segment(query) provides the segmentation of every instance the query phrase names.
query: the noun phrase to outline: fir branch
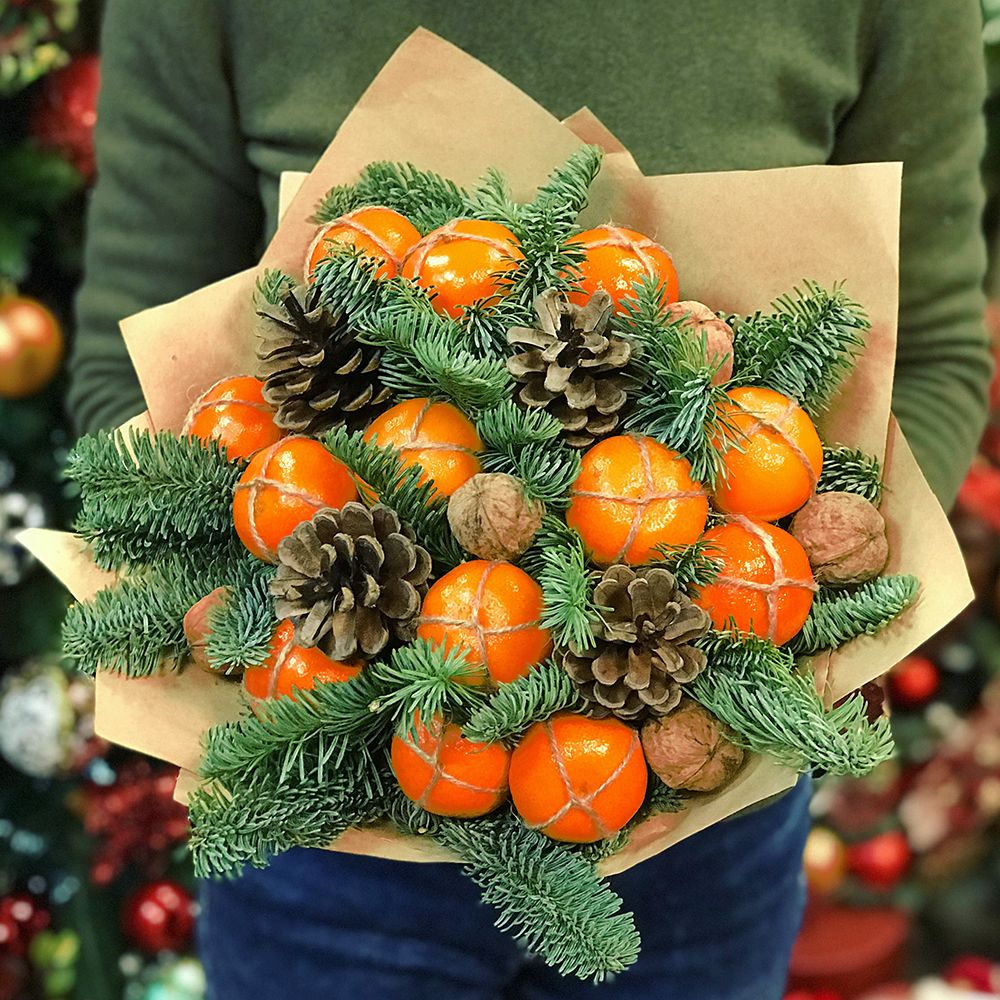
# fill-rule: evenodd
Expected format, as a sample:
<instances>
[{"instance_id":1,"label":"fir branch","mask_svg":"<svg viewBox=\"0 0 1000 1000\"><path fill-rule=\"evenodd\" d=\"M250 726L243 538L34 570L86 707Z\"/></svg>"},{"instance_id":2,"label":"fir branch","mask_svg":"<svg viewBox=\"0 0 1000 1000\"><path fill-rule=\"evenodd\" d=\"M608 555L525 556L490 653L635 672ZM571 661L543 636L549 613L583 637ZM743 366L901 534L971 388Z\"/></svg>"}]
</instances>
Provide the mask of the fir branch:
<instances>
[{"instance_id":1,"label":"fir branch","mask_svg":"<svg viewBox=\"0 0 1000 1000\"><path fill-rule=\"evenodd\" d=\"M365 441L362 432L350 432L342 427L331 429L321 440L325 447L351 471L364 497L376 496L380 502L393 509L401 519L409 523L414 529L420 544L426 547L438 565L449 570L464 560L464 554L452 535L447 519L447 502L434 497L433 483L422 481L423 471L415 465L404 466L399 452L391 447Z\"/></svg>"},{"instance_id":2,"label":"fir branch","mask_svg":"<svg viewBox=\"0 0 1000 1000\"><path fill-rule=\"evenodd\" d=\"M520 235L521 221L523 206L513 200L506 179L501 171L491 166L468 198L464 215L501 224L512 230L516 235Z\"/></svg>"},{"instance_id":3,"label":"fir branch","mask_svg":"<svg viewBox=\"0 0 1000 1000\"><path fill-rule=\"evenodd\" d=\"M802 629L788 646L796 655L812 655L824 649L835 649L861 635L874 635L884 628L914 602L919 592L919 582L916 577L908 575L886 575L874 579L853 590L835 590L823 588L817 593L808 617Z\"/></svg>"},{"instance_id":4,"label":"fir branch","mask_svg":"<svg viewBox=\"0 0 1000 1000\"><path fill-rule=\"evenodd\" d=\"M329 254L315 267L313 283L318 290L319 299L322 305L333 312L345 312L354 326L364 329L387 303L389 282L377 275L379 261L346 244L338 244L330 248Z\"/></svg>"},{"instance_id":5,"label":"fir branch","mask_svg":"<svg viewBox=\"0 0 1000 1000\"><path fill-rule=\"evenodd\" d=\"M809 414L814 416L823 411L865 344L864 333L870 329L870 323L862 307L847 297L839 285L828 291L807 280L800 289L775 301L771 315L759 314L734 323L734 377L742 384L759 384L778 391L798 401Z\"/></svg>"},{"instance_id":6,"label":"fir branch","mask_svg":"<svg viewBox=\"0 0 1000 1000\"><path fill-rule=\"evenodd\" d=\"M255 303L266 303L272 305L279 305L295 286L297 281L281 269L267 269L258 277L255 288Z\"/></svg>"},{"instance_id":7,"label":"fir branch","mask_svg":"<svg viewBox=\"0 0 1000 1000\"><path fill-rule=\"evenodd\" d=\"M786 765L805 772L813 766L835 774L862 776L892 755L893 745L888 720L883 717L873 724L867 720L865 699L856 694L832 709L826 710L811 678L793 671L794 661L791 651L754 636L739 636L716 632L697 642L709 657L706 669L686 687L689 694L734 730L733 740L752 752L770 754Z\"/></svg>"},{"instance_id":8,"label":"fir branch","mask_svg":"<svg viewBox=\"0 0 1000 1000\"><path fill-rule=\"evenodd\" d=\"M721 571L721 562L711 554L718 551L718 547L712 542L702 538L689 545L674 545L662 544L655 548L661 559L653 565L664 567L672 573L680 586L684 591L699 590L713 583Z\"/></svg>"},{"instance_id":9,"label":"fir branch","mask_svg":"<svg viewBox=\"0 0 1000 1000\"><path fill-rule=\"evenodd\" d=\"M227 673L263 663L269 655L271 641L278 623L268 585L274 573L274 567L261 564L261 569L244 586L231 588L223 601L213 608L209 616L205 653L212 668Z\"/></svg>"},{"instance_id":10,"label":"fir branch","mask_svg":"<svg viewBox=\"0 0 1000 1000\"><path fill-rule=\"evenodd\" d=\"M245 463L228 461L224 449L214 441L203 442L195 438L130 430L127 437L121 432L100 432L80 439L68 457L66 475L81 487L81 509L74 526L77 532L91 544L95 561L103 568L131 567L153 562L193 547L222 545L234 538L231 507L233 490Z\"/></svg>"},{"instance_id":11,"label":"fir branch","mask_svg":"<svg viewBox=\"0 0 1000 1000\"><path fill-rule=\"evenodd\" d=\"M569 490L580 473L580 454L557 441L562 429L559 421L543 410L521 408L507 398L490 410L481 414L477 421L477 431L486 448L481 457L484 470L492 472L502 472L515 476L523 482L526 494L532 499L557 507L566 507L569 502Z\"/></svg>"},{"instance_id":12,"label":"fir branch","mask_svg":"<svg viewBox=\"0 0 1000 1000\"><path fill-rule=\"evenodd\" d=\"M412 738L420 721L428 722L437 715L461 723L486 697L486 688L476 682L482 678L482 667L469 661L463 647L457 646L447 649L419 638L411 644L395 648L387 659L369 664L366 669L382 692L372 704L372 711L381 713L388 712L400 733Z\"/></svg>"},{"instance_id":13,"label":"fir branch","mask_svg":"<svg viewBox=\"0 0 1000 1000\"><path fill-rule=\"evenodd\" d=\"M163 667L176 666L189 649L183 632L183 617L194 604L217 587L246 579L249 556L226 549L219 557L194 561L181 556L165 559L156 565L97 593L92 601L75 603L69 607L62 625L62 646L64 655L81 671L92 674L101 669L136 677L149 676Z\"/></svg>"},{"instance_id":14,"label":"fir branch","mask_svg":"<svg viewBox=\"0 0 1000 1000\"><path fill-rule=\"evenodd\" d=\"M621 899L596 875L593 865L570 848L523 826L508 810L479 820L443 820L433 838L458 853L466 862L466 874L482 888L482 901L498 909L497 927L512 932L525 949L537 954L562 975L601 980L608 974L623 971L637 959L640 943L632 915L621 911Z\"/></svg>"},{"instance_id":15,"label":"fir branch","mask_svg":"<svg viewBox=\"0 0 1000 1000\"><path fill-rule=\"evenodd\" d=\"M816 488L818 492L846 492L858 494L876 506L880 506L883 488L881 465L878 459L859 450L843 446L833 447L824 445L822 470Z\"/></svg>"},{"instance_id":16,"label":"fir branch","mask_svg":"<svg viewBox=\"0 0 1000 1000\"><path fill-rule=\"evenodd\" d=\"M466 213L470 196L453 182L431 171L420 170L410 163L376 161L365 167L356 183L332 188L319 203L311 220L320 225L331 222L348 212L364 206L379 205L394 209L407 217L420 232L424 234Z\"/></svg>"},{"instance_id":17,"label":"fir branch","mask_svg":"<svg viewBox=\"0 0 1000 1000\"><path fill-rule=\"evenodd\" d=\"M531 669L527 674L501 686L488 700L473 711L463 729L463 735L472 741L487 743L517 741L521 734L534 723L546 720L554 714L565 709L582 709L583 701L576 687L561 666L550 660Z\"/></svg>"},{"instance_id":18,"label":"fir branch","mask_svg":"<svg viewBox=\"0 0 1000 1000\"><path fill-rule=\"evenodd\" d=\"M603 153L598 146L586 145L575 151L564 164L554 170L546 182L539 188L534 201L527 207L532 210L553 212L556 218L566 225L575 225L578 216L587 206L590 188L600 170L603 159Z\"/></svg>"}]
</instances>

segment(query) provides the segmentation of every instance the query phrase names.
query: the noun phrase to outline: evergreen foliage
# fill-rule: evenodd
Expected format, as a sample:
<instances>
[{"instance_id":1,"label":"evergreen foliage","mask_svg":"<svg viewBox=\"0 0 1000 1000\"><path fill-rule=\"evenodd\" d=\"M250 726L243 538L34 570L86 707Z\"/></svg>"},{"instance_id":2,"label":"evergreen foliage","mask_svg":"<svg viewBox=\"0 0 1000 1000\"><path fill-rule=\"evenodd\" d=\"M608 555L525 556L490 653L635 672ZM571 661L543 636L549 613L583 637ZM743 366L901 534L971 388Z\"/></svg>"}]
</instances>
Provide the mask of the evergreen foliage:
<instances>
[{"instance_id":1,"label":"evergreen foliage","mask_svg":"<svg viewBox=\"0 0 1000 1000\"><path fill-rule=\"evenodd\" d=\"M846 492L858 494L876 506L881 503L883 487L881 465L878 459L859 450L846 447L832 447L823 445L823 466L817 485L817 492Z\"/></svg>"},{"instance_id":2,"label":"evergreen foliage","mask_svg":"<svg viewBox=\"0 0 1000 1000\"><path fill-rule=\"evenodd\" d=\"M689 545L659 545L656 549L660 559L653 564L668 569L674 576L681 588L687 592L696 591L713 583L721 571L721 564L712 554L718 550L713 543L702 538Z\"/></svg>"},{"instance_id":3,"label":"evergreen foliage","mask_svg":"<svg viewBox=\"0 0 1000 1000\"><path fill-rule=\"evenodd\" d=\"M809 615L802 630L789 644L789 648L798 655L811 655L825 649L835 649L861 635L875 635L913 603L919 593L919 582L915 577L908 575L886 575L874 579L853 590L821 589L816 595Z\"/></svg>"},{"instance_id":4,"label":"evergreen foliage","mask_svg":"<svg viewBox=\"0 0 1000 1000\"><path fill-rule=\"evenodd\" d=\"M195 438L131 430L127 436L121 432L101 432L81 438L68 457L66 475L81 487L81 509L74 528L91 546L94 559L103 568L133 567L169 558L175 552L193 553L195 547L219 547L235 537L232 521L232 493L245 463L229 461L223 448L213 441L203 442Z\"/></svg>"},{"instance_id":5,"label":"evergreen foliage","mask_svg":"<svg viewBox=\"0 0 1000 1000\"><path fill-rule=\"evenodd\" d=\"M771 315L759 314L734 323L734 378L742 384L757 384L779 391L797 401L813 417L824 410L865 342L863 334L871 327L862 307L849 299L839 286L827 291L812 282L804 282L803 287L775 301Z\"/></svg>"},{"instance_id":6,"label":"evergreen foliage","mask_svg":"<svg viewBox=\"0 0 1000 1000\"><path fill-rule=\"evenodd\" d=\"M466 862L465 872L482 890L483 901L498 910L497 927L511 932L526 949L537 954L562 975L602 980L606 975L626 970L638 957L640 942L632 914L621 912L621 899L597 876L592 863L573 850L526 827L508 809L479 820L442 820L433 838L458 853Z\"/></svg>"},{"instance_id":7,"label":"evergreen foliage","mask_svg":"<svg viewBox=\"0 0 1000 1000\"><path fill-rule=\"evenodd\" d=\"M754 636L739 636L716 632L697 643L707 652L708 666L687 688L688 693L734 730L734 741L753 752L769 754L788 766L804 771L814 767L836 774L862 776L892 755L893 745L888 719L883 717L873 724L867 720L865 699L855 694L838 706L827 710L815 689L812 676L794 672L793 653Z\"/></svg>"},{"instance_id":8,"label":"evergreen foliage","mask_svg":"<svg viewBox=\"0 0 1000 1000\"><path fill-rule=\"evenodd\" d=\"M257 280L255 288L255 299L260 302L278 306L296 285L295 279L279 269L266 269Z\"/></svg>"},{"instance_id":9,"label":"evergreen foliage","mask_svg":"<svg viewBox=\"0 0 1000 1000\"><path fill-rule=\"evenodd\" d=\"M275 569L267 564L259 564L259 571L253 574L243 586L231 589L224 600L213 609L209 617L209 632L205 647L205 653L212 668L227 673L263 663L268 657L270 644L278 624L268 586Z\"/></svg>"},{"instance_id":10,"label":"evergreen foliage","mask_svg":"<svg viewBox=\"0 0 1000 1000\"><path fill-rule=\"evenodd\" d=\"M427 549L436 563L445 568L452 568L464 560L464 555L451 533L447 520L447 501L433 497L434 487L430 482L421 482L422 473L419 467L403 465L399 452L391 447L365 441L363 432L350 432L341 426L328 432L321 440L332 455L345 464L357 481L363 497L375 494L380 502L393 509L403 521L408 522L415 530L419 543Z\"/></svg>"},{"instance_id":11,"label":"evergreen foliage","mask_svg":"<svg viewBox=\"0 0 1000 1000\"><path fill-rule=\"evenodd\" d=\"M491 697L472 712L463 728L463 735L470 740L486 743L516 741L525 730L535 723L546 720L554 714L565 709L583 709L584 703L569 676L557 663L550 660L535 667L525 675L499 687Z\"/></svg>"}]
</instances>

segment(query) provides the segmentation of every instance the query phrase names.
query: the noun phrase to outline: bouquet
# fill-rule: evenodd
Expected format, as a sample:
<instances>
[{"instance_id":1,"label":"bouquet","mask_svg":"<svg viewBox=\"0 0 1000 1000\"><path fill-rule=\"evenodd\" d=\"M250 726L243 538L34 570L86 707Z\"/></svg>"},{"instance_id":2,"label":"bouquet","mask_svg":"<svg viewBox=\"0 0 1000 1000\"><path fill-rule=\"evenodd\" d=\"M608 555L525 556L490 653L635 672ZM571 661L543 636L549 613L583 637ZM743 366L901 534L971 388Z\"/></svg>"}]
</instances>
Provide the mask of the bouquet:
<instances>
[{"instance_id":1,"label":"bouquet","mask_svg":"<svg viewBox=\"0 0 1000 1000\"><path fill-rule=\"evenodd\" d=\"M75 592L63 631L66 655L98 678L97 731L179 765L197 872L226 875L297 845L464 864L505 927L564 974L597 978L629 967L640 951L635 924L602 876L625 869L704 827L790 786L802 770L862 775L892 753L887 719L871 719L858 689L946 622L970 597L957 547L888 412L894 342L897 165L646 178L610 133L585 110L562 125L476 61L420 30L393 55L310 176L286 178L284 219L260 267L122 324L150 409L123 429L81 439L68 461L82 498L76 536L32 531L24 540ZM457 119L466 124L462 144L447 133Z\"/></svg>"}]
</instances>

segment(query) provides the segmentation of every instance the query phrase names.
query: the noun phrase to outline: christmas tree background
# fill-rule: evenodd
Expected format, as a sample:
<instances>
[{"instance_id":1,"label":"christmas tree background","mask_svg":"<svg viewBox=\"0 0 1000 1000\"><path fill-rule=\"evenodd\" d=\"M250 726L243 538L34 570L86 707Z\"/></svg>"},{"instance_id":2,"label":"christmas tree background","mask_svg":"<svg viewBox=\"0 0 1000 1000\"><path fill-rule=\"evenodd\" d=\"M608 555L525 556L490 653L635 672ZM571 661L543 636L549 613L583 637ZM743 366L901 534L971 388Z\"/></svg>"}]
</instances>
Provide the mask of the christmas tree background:
<instances>
[{"instance_id":1,"label":"christmas tree background","mask_svg":"<svg viewBox=\"0 0 1000 1000\"><path fill-rule=\"evenodd\" d=\"M12 536L24 525L70 526L75 502L59 473L72 434L63 411L64 377L57 363L73 333L72 300L80 275L85 205L94 170L92 137L99 72L97 43L101 4L84 0L10 0L0 7L0 104L4 125L0 142L0 621L0 1000L52 997L194 1000L203 996L203 975L192 953L193 881L184 850L185 814L172 801L173 775L160 766L94 738L91 683L63 670L56 641L67 599L58 584L17 546ZM887 682L900 754L865 781L819 783L814 806L817 825L806 852L811 904L793 962L790 995L798 1000L954 996L962 989L1000 996L1000 608L1000 388L994 392L996 419L988 430L953 517L978 595L975 606L919 654L897 666ZM994 91L987 108L991 136L985 175L992 198L985 225L990 236L1000 231L1000 0L984 0L986 50ZM991 270L989 323L1000 341L1000 265ZM876 708L883 694L874 686L867 694ZM27 337L24 316L35 322Z\"/></svg>"}]
</instances>

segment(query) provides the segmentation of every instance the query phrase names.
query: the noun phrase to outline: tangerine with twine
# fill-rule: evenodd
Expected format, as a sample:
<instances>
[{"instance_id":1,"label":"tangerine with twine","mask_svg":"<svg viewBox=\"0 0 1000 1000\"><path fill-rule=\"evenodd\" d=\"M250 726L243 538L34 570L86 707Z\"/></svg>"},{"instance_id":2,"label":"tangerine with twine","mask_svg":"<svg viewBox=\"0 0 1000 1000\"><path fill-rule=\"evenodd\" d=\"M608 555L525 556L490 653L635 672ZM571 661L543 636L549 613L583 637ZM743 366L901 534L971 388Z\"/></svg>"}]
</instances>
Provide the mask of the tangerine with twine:
<instances>
[{"instance_id":1,"label":"tangerine with twine","mask_svg":"<svg viewBox=\"0 0 1000 1000\"><path fill-rule=\"evenodd\" d=\"M458 647L464 648L468 663L482 667L462 681L474 685L506 683L526 674L553 650L550 631L539 624L544 605L541 588L534 579L518 567L503 561L474 560L460 565L443 576L433 584L424 599L417 635L448 650Z\"/></svg>"},{"instance_id":2,"label":"tangerine with twine","mask_svg":"<svg viewBox=\"0 0 1000 1000\"><path fill-rule=\"evenodd\" d=\"M246 548L257 558L272 563L277 561L276 546L302 522L309 520L322 508L340 509L345 504L358 498L358 490L348 468L331 455L318 441L302 436L290 436L255 454L240 478L234 492L233 515L236 532Z\"/></svg>"},{"instance_id":3,"label":"tangerine with twine","mask_svg":"<svg viewBox=\"0 0 1000 1000\"><path fill-rule=\"evenodd\" d=\"M368 257L381 261L376 273L378 277L393 278L398 273L407 254L420 239L420 233L406 217L391 208L380 206L366 206L344 214L319 230L307 252L305 271L306 282L312 283L318 265L338 246L352 247Z\"/></svg>"},{"instance_id":4,"label":"tangerine with twine","mask_svg":"<svg viewBox=\"0 0 1000 1000\"><path fill-rule=\"evenodd\" d=\"M571 502L566 515L567 523L579 533L592 560L601 567L620 562L639 565L652 561L659 545L687 545L697 540L704 529L708 513L708 500L703 485L691 479L691 464L677 452L648 437L636 436L615 436L595 444L582 457L581 470L573 486Z\"/></svg>"},{"instance_id":5,"label":"tangerine with twine","mask_svg":"<svg viewBox=\"0 0 1000 1000\"><path fill-rule=\"evenodd\" d=\"M566 711L531 725L512 754L509 779L511 796L515 807L525 824L556 840L585 844L610 837L627 825L643 803L649 776L638 732L614 717L596 719Z\"/></svg>"},{"instance_id":6,"label":"tangerine with twine","mask_svg":"<svg viewBox=\"0 0 1000 1000\"><path fill-rule=\"evenodd\" d=\"M278 441L284 432L274 422L274 409L262 398L263 382L251 376L235 376L219 380L194 402L186 417L181 433L206 441L214 439L224 446L229 458L249 458L258 451Z\"/></svg>"},{"instance_id":7,"label":"tangerine with twine","mask_svg":"<svg viewBox=\"0 0 1000 1000\"><path fill-rule=\"evenodd\" d=\"M477 743L465 738L457 724L443 722L440 716L434 716L429 725L424 725L418 718L413 734L393 736L391 748L391 765L398 784L405 795L422 809L437 815L462 818L482 816L494 810L507 799L510 751L500 743Z\"/></svg>"},{"instance_id":8,"label":"tangerine with twine","mask_svg":"<svg viewBox=\"0 0 1000 1000\"><path fill-rule=\"evenodd\" d=\"M477 302L492 303L503 293L503 275L515 268L522 255L517 238L508 228L496 222L468 219L452 221L428 234L414 246L404 262L403 275L433 293L432 304L436 312L459 319L466 308Z\"/></svg>"},{"instance_id":9,"label":"tangerine with twine","mask_svg":"<svg viewBox=\"0 0 1000 1000\"><path fill-rule=\"evenodd\" d=\"M774 390L758 387L739 387L727 392L730 403L723 405L722 415L737 431L736 438L723 454L724 471L714 491L715 506L724 513L739 514L766 521L775 521L799 509L814 493L822 467L823 457L822 443L811 419L793 399Z\"/></svg>"},{"instance_id":10,"label":"tangerine with twine","mask_svg":"<svg viewBox=\"0 0 1000 1000\"><path fill-rule=\"evenodd\" d=\"M364 440L382 446L391 446L399 451L405 466L418 465L423 471L423 481L432 481L436 498L449 496L481 469L478 453L483 446L475 427L463 413L450 403L436 402L426 398L417 398L399 403L377 417L369 426L364 435Z\"/></svg>"},{"instance_id":11,"label":"tangerine with twine","mask_svg":"<svg viewBox=\"0 0 1000 1000\"><path fill-rule=\"evenodd\" d=\"M736 515L728 522L706 531L703 539L712 546L711 556L721 564L721 570L714 582L702 588L694 602L708 612L716 629L736 628L740 632L755 634L780 646L792 639L802 628L810 612L816 587L807 554L799 542L787 532L768 523Z\"/></svg>"}]
</instances>

